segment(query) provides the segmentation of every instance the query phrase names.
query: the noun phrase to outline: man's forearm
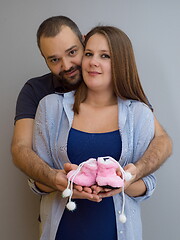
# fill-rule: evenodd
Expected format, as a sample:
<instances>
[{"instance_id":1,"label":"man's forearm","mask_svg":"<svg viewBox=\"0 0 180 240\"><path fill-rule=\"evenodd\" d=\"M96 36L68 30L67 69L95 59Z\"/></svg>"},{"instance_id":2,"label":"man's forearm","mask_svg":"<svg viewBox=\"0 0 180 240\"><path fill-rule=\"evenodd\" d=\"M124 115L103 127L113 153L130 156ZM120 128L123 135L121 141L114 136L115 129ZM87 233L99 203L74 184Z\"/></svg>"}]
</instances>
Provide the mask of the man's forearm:
<instances>
[{"instance_id":1,"label":"man's forearm","mask_svg":"<svg viewBox=\"0 0 180 240\"><path fill-rule=\"evenodd\" d=\"M32 147L33 137L34 119L21 119L16 122L16 123L14 127L14 132L12 140L11 149L13 161L16 166L28 176L34 180L41 183L49 186L54 188L55 186L55 180L57 172L57 170L50 168L48 164L47 164L33 151Z\"/></svg>"},{"instance_id":2,"label":"man's forearm","mask_svg":"<svg viewBox=\"0 0 180 240\"><path fill-rule=\"evenodd\" d=\"M12 151L13 161L16 166L23 172L28 176L34 180L53 188L56 188L54 182L55 184L56 173L57 175L57 170L53 169L40 158L38 156L31 148L24 146L19 146L17 145L12 147Z\"/></svg>"},{"instance_id":3,"label":"man's forearm","mask_svg":"<svg viewBox=\"0 0 180 240\"><path fill-rule=\"evenodd\" d=\"M137 180L150 174L157 170L165 161L171 154L172 152L172 143L170 138L166 133L164 130L164 134L163 134L159 136L155 136L155 137L151 142L148 148L144 154L141 159L138 160L135 164L135 165L137 168L136 180Z\"/></svg>"}]
</instances>

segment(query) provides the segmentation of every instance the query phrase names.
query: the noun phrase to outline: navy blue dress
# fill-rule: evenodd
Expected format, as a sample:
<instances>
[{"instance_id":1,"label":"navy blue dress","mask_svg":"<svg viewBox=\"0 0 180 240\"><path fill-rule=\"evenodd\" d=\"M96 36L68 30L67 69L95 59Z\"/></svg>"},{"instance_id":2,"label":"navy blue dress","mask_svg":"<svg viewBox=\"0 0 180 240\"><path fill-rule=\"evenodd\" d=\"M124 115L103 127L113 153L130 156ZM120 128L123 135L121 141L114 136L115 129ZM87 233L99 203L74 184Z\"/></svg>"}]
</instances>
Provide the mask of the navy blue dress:
<instances>
[{"instance_id":1,"label":"navy blue dress","mask_svg":"<svg viewBox=\"0 0 180 240\"><path fill-rule=\"evenodd\" d=\"M61 220L58 229L56 236L56 240L76 240L74 239L83 240L106 240L117 240L117 234L115 214L113 199L112 197L108 197L103 199L100 203L94 202L84 199L75 199L77 207L75 211L70 211L65 209ZM90 158L95 158L107 156L110 156L117 160L119 160L121 153L122 148L122 144L120 134L118 130L112 132L102 133L88 133L84 132L71 128L68 139L67 151L70 162L78 165L82 162L87 160Z\"/></svg>"}]
</instances>

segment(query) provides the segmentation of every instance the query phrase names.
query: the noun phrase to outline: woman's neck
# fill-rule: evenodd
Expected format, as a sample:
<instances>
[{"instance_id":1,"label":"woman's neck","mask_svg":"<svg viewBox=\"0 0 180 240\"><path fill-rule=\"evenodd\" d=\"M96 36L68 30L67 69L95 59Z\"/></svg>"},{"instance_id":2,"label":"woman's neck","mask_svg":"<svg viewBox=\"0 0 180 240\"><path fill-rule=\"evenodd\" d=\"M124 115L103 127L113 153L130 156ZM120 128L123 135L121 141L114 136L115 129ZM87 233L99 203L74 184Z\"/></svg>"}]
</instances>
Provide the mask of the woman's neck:
<instances>
[{"instance_id":1,"label":"woman's neck","mask_svg":"<svg viewBox=\"0 0 180 240\"><path fill-rule=\"evenodd\" d=\"M90 105L94 107L103 107L117 104L117 98L115 94L111 92L104 92L102 93L98 92L94 92L89 90L87 96L86 100L83 102Z\"/></svg>"}]
</instances>

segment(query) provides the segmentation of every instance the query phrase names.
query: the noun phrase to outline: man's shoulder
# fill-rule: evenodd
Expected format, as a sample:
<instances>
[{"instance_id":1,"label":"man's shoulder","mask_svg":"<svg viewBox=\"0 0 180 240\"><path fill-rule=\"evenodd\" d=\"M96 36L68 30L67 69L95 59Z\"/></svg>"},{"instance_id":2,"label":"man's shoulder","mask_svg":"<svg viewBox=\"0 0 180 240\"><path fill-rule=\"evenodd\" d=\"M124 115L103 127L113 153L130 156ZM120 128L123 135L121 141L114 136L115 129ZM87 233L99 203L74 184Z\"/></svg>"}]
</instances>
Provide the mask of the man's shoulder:
<instances>
[{"instance_id":1,"label":"man's shoulder","mask_svg":"<svg viewBox=\"0 0 180 240\"><path fill-rule=\"evenodd\" d=\"M34 86L35 85L44 85L46 82L46 84L48 83L52 83L53 77L52 73L47 73L49 74L41 75L43 76L34 77L28 80L25 84L29 84Z\"/></svg>"},{"instance_id":2,"label":"man's shoulder","mask_svg":"<svg viewBox=\"0 0 180 240\"><path fill-rule=\"evenodd\" d=\"M22 88L18 96L17 100L15 121L16 121L23 118L34 118L36 111L38 105L40 100L47 95L52 93L56 91L55 90L53 84L53 78L51 73L49 73L42 76L32 78L27 81Z\"/></svg>"},{"instance_id":3,"label":"man's shoulder","mask_svg":"<svg viewBox=\"0 0 180 240\"><path fill-rule=\"evenodd\" d=\"M38 77L36 77L32 78L27 81L24 85L20 93L23 94L33 96L37 98L39 102L43 97L47 95L55 92L55 90L53 82L53 77L52 73L49 73Z\"/></svg>"}]
</instances>

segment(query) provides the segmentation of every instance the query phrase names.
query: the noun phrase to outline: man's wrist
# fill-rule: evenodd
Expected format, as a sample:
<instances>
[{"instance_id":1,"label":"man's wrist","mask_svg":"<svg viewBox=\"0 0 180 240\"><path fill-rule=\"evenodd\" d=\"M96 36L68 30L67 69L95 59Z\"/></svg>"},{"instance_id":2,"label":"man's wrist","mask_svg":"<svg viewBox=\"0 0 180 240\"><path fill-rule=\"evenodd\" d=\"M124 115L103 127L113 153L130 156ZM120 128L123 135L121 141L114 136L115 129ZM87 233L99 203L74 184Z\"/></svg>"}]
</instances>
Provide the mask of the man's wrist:
<instances>
[{"instance_id":1,"label":"man's wrist","mask_svg":"<svg viewBox=\"0 0 180 240\"><path fill-rule=\"evenodd\" d=\"M56 178L59 170L58 169L50 168L50 170L48 176L48 180L49 184L46 185L49 186L49 187L55 189L53 190L58 190L56 184Z\"/></svg>"},{"instance_id":2,"label":"man's wrist","mask_svg":"<svg viewBox=\"0 0 180 240\"><path fill-rule=\"evenodd\" d=\"M36 182L34 182L36 188L39 192L44 193L49 193L55 191L54 188L52 188L43 184Z\"/></svg>"},{"instance_id":3,"label":"man's wrist","mask_svg":"<svg viewBox=\"0 0 180 240\"><path fill-rule=\"evenodd\" d=\"M144 170L145 164L141 161L140 160L135 163L136 169L136 175L134 181L136 181L144 177Z\"/></svg>"}]
</instances>

